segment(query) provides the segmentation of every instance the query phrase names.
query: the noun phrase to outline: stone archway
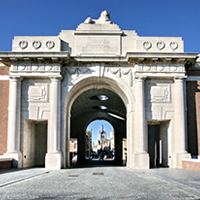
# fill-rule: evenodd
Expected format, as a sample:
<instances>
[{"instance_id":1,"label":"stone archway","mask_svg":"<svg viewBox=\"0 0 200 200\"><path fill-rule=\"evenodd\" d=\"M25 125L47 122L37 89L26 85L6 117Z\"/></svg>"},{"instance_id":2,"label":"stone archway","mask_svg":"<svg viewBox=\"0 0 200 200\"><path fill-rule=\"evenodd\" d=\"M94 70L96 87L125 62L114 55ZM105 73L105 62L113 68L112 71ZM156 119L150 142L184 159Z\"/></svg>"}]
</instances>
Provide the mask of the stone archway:
<instances>
[{"instance_id":1,"label":"stone archway","mask_svg":"<svg viewBox=\"0 0 200 200\"><path fill-rule=\"evenodd\" d=\"M84 118L81 126L85 126L90 122L95 119L105 119L112 122L112 117L106 113L102 113L99 109L99 111L95 111L95 116L93 111L85 109L80 107L80 110L85 110L85 112L83 111L78 112L77 109L74 109L73 105L76 104L78 108L80 102L76 102L79 96L81 101L81 95L85 97L84 93L92 95L97 93L102 94L114 95L115 99L118 98L117 100L122 102L119 104L124 106L124 112L121 116L126 119L127 115L130 111L131 106L128 105L134 105L133 100L132 93L130 92L125 93L125 88L115 81L109 78L101 77L92 77L83 80L75 84L69 92L66 99L65 104L65 108L64 131L64 142L63 149L64 155L63 164L64 168L69 166L69 144L68 146L73 125L72 119L80 122ZM128 127L123 129L126 130L127 140L128 140L130 131L127 131L132 129ZM116 107L115 114L120 115ZM131 125L125 122L125 126ZM75 110L76 116L74 116L74 110ZM115 124L121 124L116 122L115 118ZM114 128L118 130L118 127ZM85 127L81 130L84 130ZM82 106L84 106L84 102L83 104ZM87 113L87 118L86 116Z\"/></svg>"}]
</instances>

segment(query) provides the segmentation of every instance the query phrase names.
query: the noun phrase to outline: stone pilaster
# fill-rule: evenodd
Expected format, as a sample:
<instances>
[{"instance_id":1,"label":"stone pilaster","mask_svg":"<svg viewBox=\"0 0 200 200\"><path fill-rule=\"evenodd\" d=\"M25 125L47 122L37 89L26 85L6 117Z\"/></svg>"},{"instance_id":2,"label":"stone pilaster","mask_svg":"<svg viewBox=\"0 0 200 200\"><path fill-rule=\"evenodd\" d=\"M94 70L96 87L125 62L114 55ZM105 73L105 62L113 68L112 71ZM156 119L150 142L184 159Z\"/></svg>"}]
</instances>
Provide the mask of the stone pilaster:
<instances>
[{"instance_id":1,"label":"stone pilaster","mask_svg":"<svg viewBox=\"0 0 200 200\"><path fill-rule=\"evenodd\" d=\"M174 133L173 137L174 141L173 158L173 167L180 168L182 167L182 163L181 159L184 158L188 158L192 157L187 153L186 149L186 145L187 139L186 135L185 116L184 94L184 85L185 77L175 77L174 80L174 112Z\"/></svg>"},{"instance_id":2,"label":"stone pilaster","mask_svg":"<svg viewBox=\"0 0 200 200\"><path fill-rule=\"evenodd\" d=\"M138 169L148 169L149 167L149 156L147 152L147 125L145 109L145 102L144 85L144 81L146 77L142 76L138 76L136 77L135 78L135 124L134 141L135 148L133 156L133 168Z\"/></svg>"},{"instance_id":3,"label":"stone pilaster","mask_svg":"<svg viewBox=\"0 0 200 200\"><path fill-rule=\"evenodd\" d=\"M46 156L46 160L45 164L46 168L53 169L61 169L62 163L62 155L60 149L60 129L61 131L60 123L61 125L60 118L61 113L60 115L61 108L60 104L61 98L61 90L60 86L61 76L52 76L51 79L51 96L50 101L51 105L50 124L50 130L48 134L48 151Z\"/></svg>"},{"instance_id":4,"label":"stone pilaster","mask_svg":"<svg viewBox=\"0 0 200 200\"><path fill-rule=\"evenodd\" d=\"M17 168L20 167L19 161L21 160L20 143L20 123L21 103L21 82L22 78L19 76L10 76L10 91L9 106L9 110L8 129L8 135L7 146L7 150L6 154L3 154L7 157L9 157L13 158L13 167Z\"/></svg>"},{"instance_id":5,"label":"stone pilaster","mask_svg":"<svg viewBox=\"0 0 200 200\"><path fill-rule=\"evenodd\" d=\"M64 168L69 167L70 167L70 128L71 120L71 116L70 114L66 114L67 116L66 132L65 140L64 153Z\"/></svg>"}]
</instances>

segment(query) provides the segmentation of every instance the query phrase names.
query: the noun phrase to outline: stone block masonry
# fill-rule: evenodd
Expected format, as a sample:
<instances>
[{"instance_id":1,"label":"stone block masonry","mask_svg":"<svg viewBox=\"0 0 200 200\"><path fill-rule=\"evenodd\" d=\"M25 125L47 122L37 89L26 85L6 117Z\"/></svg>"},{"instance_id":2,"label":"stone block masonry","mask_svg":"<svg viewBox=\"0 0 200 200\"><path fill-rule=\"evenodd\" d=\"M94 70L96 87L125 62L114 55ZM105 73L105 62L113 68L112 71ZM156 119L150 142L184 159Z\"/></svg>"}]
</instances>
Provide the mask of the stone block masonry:
<instances>
[{"instance_id":1,"label":"stone block masonry","mask_svg":"<svg viewBox=\"0 0 200 200\"><path fill-rule=\"evenodd\" d=\"M0 126L0 155L1 155L5 153L7 149L7 137L8 119L8 111L9 93L9 80L0 80L0 111L1 115ZM0 75L8 75L9 73L9 69L7 68L5 69L0 69Z\"/></svg>"}]
</instances>

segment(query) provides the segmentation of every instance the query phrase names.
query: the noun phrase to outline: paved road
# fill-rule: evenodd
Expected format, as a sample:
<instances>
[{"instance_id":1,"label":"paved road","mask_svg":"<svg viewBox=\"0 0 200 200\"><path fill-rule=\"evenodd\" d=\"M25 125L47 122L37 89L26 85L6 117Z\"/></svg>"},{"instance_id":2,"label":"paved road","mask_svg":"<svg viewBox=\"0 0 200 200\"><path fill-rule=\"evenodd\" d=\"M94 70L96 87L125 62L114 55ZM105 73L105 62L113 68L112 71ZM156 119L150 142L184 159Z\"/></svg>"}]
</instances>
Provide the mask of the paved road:
<instances>
[{"instance_id":1,"label":"paved road","mask_svg":"<svg viewBox=\"0 0 200 200\"><path fill-rule=\"evenodd\" d=\"M190 177L195 179L195 188L193 191L191 183L189 188L183 179L180 185L178 180L171 181L172 179L167 175L168 178L163 178L166 173L170 173L168 168L165 174L164 169L157 173L155 171L145 170L134 170L123 167L115 166L111 165L105 166L102 164L97 167L96 165L92 165L85 167L46 172L48 171L37 169L41 172L36 176L30 177L17 182L0 187L0 200L9 199L14 199L27 199L31 200L33 199L50 200L54 199L81 200L116 200L125 199L129 200L140 199L144 200L147 199L171 199L200 199L200 190L198 191L198 184L196 181L200 180L200 172L194 172L188 175L195 174L195 177ZM186 174L184 179L187 177L187 173L192 172L188 170L180 170L180 174L175 173L179 176ZM4 174L0 174L0 180ZM28 174L32 174L30 170Z\"/></svg>"}]
</instances>

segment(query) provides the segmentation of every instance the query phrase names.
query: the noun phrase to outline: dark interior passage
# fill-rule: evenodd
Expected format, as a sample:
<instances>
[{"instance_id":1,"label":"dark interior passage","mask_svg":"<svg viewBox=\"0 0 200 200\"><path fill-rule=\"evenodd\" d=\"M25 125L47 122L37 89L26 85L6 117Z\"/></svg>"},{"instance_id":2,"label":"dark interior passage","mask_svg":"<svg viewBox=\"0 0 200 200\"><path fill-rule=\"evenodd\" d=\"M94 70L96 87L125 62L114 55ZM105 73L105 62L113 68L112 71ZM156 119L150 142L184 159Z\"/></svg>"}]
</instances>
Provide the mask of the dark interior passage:
<instances>
[{"instance_id":1,"label":"dark interior passage","mask_svg":"<svg viewBox=\"0 0 200 200\"><path fill-rule=\"evenodd\" d=\"M168 136L167 132L168 128L168 122L163 122L161 123L152 125L148 125L148 151L150 158L150 166L151 168L158 167L168 167Z\"/></svg>"}]
</instances>

